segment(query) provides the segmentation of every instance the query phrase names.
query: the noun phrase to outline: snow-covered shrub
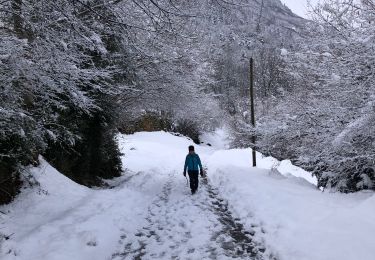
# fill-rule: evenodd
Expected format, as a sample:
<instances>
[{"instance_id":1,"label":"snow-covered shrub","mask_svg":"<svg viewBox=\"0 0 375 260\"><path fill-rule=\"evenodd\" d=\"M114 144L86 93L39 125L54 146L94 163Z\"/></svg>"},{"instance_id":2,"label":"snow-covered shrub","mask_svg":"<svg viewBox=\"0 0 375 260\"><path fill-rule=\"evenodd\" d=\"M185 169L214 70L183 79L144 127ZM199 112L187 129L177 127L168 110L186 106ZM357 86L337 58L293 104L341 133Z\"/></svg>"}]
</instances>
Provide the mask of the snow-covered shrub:
<instances>
[{"instance_id":1,"label":"snow-covered shrub","mask_svg":"<svg viewBox=\"0 0 375 260\"><path fill-rule=\"evenodd\" d=\"M200 130L199 125L196 121L185 119L181 119L177 121L175 127L174 125L173 131L181 134L185 136L189 137L197 144L201 143L199 137L201 133L201 128Z\"/></svg>"},{"instance_id":2,"label":"snow-covered shrub","mask_svg":"<svg viewBox=\"0 0 375 260\"><path fill-rule=\"evenodd\" d=\"M122 133L128 134L132 134L136 132L143 131L171 131L173 122L170 114L162 111L157 111L154 110L150 111L142 111L137 115L133 114L126 114L125 117L122 117L119 128Z\"/></svg>"}]
</instances>

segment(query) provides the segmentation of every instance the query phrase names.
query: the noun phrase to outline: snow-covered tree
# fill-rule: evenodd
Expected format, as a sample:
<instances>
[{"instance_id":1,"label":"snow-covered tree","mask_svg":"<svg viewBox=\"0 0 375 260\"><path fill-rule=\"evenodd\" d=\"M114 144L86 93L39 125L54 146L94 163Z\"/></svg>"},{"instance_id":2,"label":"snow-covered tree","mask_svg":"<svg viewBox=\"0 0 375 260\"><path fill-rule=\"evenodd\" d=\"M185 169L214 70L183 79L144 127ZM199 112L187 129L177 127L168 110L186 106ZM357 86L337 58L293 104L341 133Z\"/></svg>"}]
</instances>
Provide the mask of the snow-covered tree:
<instances>
[{"instance_id":1,"label":"snow-covered tree","mask_svg":"<svg viewBox=\"0 0 375 260\"><path fill-rule=\"evenodd\" d=\"M320 186L333 188L342 191L347 192L374 188L374 145L372 133L374 129L373 114L374 110L373 71L374 61L372 53L374 46L372 19L374 12L370 3L350 1L322 1L313 10L315 20L307 24L302 38L297 41L289 52L285 52L282 56L285 65L284 72L289 75L291 88L273 104L273 108L270 114L265 117L261 117L258 131L260 136L258 144L259 149L280 159L290 158L297 164L311 171L318 177Z\"/></svg>"}]
</instances>

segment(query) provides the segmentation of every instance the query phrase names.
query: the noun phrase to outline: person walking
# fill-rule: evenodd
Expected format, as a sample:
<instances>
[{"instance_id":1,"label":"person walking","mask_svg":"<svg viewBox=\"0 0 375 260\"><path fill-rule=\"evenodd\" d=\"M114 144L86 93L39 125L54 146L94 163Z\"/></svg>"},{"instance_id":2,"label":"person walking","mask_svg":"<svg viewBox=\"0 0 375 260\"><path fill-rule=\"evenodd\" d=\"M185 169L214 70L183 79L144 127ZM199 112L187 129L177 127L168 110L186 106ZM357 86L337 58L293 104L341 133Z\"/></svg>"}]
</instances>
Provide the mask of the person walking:
<instances>
[{"instance_id":1,"label":"person walking","mask_svg":"<svg viewBox=\"0 0 375 260\"><path fill-rule=\"evenodd\" d=\"M199 171L202 178L204 174L203 169L199 155L195 153L194 145L193 147L192 145L188 147L189 151L188 155L186 156L183 175L186 177L186 172L187 170L189 176L190 182L190 186L192 194L193 194L197 191L198 187L199 180L198 177Z\"/></svg>"}]
</instances>

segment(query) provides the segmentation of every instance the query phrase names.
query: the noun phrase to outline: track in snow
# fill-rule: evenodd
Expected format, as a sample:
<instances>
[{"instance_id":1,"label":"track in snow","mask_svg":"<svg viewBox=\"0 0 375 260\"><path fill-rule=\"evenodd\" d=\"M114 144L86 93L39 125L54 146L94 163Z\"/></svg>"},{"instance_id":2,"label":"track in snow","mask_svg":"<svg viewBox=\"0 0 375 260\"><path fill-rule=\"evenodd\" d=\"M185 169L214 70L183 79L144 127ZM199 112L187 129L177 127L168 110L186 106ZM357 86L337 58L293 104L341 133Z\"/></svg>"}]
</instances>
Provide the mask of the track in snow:
<instances>
[{"instance_id":1,"label":"track in snow","mask_svg":"<svg viewBox=\"0 0 375 260\"><path fill-rule=\"evenodd\" d=\"M129 259L234 259L253 259L257 260L266 259L275 259L261 243L255 241L256 235L255 230L246 230L238 218L233 217L226 201L220 197L217 190L210 185L206 179L201 179L199 191L195 195L191 195L189 189L182 182L178 181L175 174L171 174L168 180L164 185L162 191L149 207L146 219L146 225L135 234L123 234L119 242L121 246L119 252L112 255L112 260Z\"/></svg>"}]
</instances>

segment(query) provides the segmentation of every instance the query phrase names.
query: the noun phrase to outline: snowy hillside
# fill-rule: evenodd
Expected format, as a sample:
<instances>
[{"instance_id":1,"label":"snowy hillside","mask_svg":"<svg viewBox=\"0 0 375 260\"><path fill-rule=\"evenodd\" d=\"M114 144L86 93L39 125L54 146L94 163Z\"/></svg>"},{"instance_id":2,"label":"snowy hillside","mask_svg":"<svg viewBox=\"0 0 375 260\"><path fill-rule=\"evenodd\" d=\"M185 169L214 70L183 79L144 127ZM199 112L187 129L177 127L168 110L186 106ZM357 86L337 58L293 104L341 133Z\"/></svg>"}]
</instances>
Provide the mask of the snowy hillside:
<instances>
[{"instance_id":1,"label":"snowy hillside","mask_svg":"<svg viewBox=\"0 0 375 260\"><path fill-rule=\"evenodd\" d=\"M29 169L41 186L24 190L15 202L0 208L1 216L0 233L7 235L1 241L0 259L9 260L37 260L41 259L56 260L78 259L82 260L127 259L230 259L237 257L244 259L313 260L373 260L375 223L371 216L375 216L375 197L372 191L346 195L319 191L314 184L315 180L307 173L285 161L279 165L274 158L264 158L258 153L259 169L250 168L250 149L227 150L223 133L216 135L207 135L203 138L213 145L195 146L207 171L207 180L201 179L199 192L192 196L187 186L187 181L182 174L187 146L193 143L188 139L163 132L142 132L131 135L120 135L118 139L123 155L123 164L126 168L123 176L109 182L113 189L94 190L78 185L58 172L42 159L39 167Z\"/></svg>"}]
</instances>

